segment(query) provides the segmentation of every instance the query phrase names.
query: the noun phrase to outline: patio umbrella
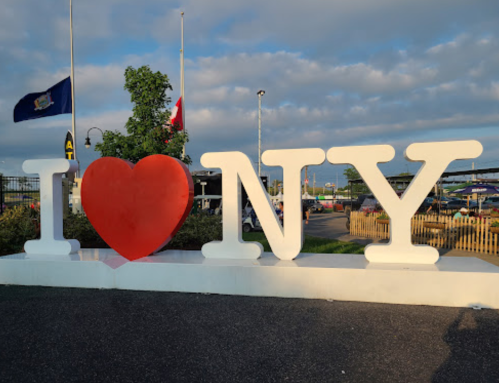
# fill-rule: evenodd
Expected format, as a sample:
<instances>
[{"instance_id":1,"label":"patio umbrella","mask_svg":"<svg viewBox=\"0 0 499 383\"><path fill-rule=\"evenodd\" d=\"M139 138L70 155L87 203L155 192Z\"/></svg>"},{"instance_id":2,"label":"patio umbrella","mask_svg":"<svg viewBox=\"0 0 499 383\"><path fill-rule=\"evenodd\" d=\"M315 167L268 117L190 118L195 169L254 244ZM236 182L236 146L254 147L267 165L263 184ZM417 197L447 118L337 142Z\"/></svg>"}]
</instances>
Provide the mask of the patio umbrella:
<instances>
[{"instance_id":1,"label":"patio umbrella","mask_svg":"<svg viewBox=\"0 0 499 383\"><path fill-rule=\"evenodd\" d=\"M499 187L493 186L495 185L485 184L476 184L474 185L470 185L466 187L459 189L453 191L453 193L460 194L475 194L473 193L482 194L499 194ZM479 211L481 211L481 203L477 205L479 205Z\"/></svg>"},{"instance_id":2,"label":"patio umbrella","mask_svg":"<svg viewBox=\"0 0 499 383\"><path fill-rule=\"evenodd\" d=\"M495 185L483 184L476 184L474 185L470 185L466 187L459 189L454 190L453 193L460 194L472 194L476 193L479 194L499 194L499 187L493 186Z\"/></svg>"}]
</instances>

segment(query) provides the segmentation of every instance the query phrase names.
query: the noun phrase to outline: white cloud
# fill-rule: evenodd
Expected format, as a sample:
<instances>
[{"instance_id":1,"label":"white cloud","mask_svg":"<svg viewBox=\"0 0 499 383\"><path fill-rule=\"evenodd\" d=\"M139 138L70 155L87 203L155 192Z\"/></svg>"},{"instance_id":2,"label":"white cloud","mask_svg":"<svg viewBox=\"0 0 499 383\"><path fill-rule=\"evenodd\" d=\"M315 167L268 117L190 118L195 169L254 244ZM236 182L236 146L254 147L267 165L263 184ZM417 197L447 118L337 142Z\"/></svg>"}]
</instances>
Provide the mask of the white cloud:
<instances>
[{"instance_id":1,"label":"white cloud","mask_svg":"<svg viewBox=\"0 0 499 383\"><path fill-rule=\"evenodd\" d=\"M178 98L180 11L185 10L186 44L186 121L191 140L188 149L196 161L205 150L243 150L255 156L257 133L257 91L263 88L263 132L265 148L310 147L385 142L395 143L465 136L470 130L482 132L485 126L498 126L497 102L499 98L499 20L497 6L491 1L444 0L439 2L428 0L402 2L394 0L310 1L306 3L297 0L240 2L228 0L211 1L193 0L178 1L148 0L138 3L133 0L88 1L74 3L76 78L76 104L79 145L89 127L96 126L107 130L122 129L131 111L128 94L123 90L125 68L129 65L136 67L146 64L169 75L174 89L170 94L174 102ZM0 127L5 133L0 143L0 151L11 158L23 158L27 155L59 155L59 137L70 125L69 116L12 124L12 107L26 93L46 89L69 75L69 35L68 4L53 0L30 4L29 12L23 2L8 0L0 15ZM82 151L83 162L92 160L91 151Z\"/></svg>"}]
</instances>

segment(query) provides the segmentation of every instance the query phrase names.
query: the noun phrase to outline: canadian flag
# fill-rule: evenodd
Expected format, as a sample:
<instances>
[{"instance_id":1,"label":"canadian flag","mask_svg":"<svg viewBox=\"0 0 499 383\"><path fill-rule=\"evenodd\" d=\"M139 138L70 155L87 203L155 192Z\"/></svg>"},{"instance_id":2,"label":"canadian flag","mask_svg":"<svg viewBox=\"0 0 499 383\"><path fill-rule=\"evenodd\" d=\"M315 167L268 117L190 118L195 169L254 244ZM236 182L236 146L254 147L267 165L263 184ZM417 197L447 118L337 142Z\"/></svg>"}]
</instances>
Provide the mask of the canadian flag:
<instances>
[{"instance_id":1,"label":"canadian flag","mask_svg":"<svg viewBox=\"0 0 499 383\"><path fill-rule=\"evenodd\" d=\"M182 102L182 98L179 98L179 99L176 104L172 111L171 116L171 123L172 127L178 126L178 131L184 130L183 129L183 119Z\"/></svg>"}]
</instances>

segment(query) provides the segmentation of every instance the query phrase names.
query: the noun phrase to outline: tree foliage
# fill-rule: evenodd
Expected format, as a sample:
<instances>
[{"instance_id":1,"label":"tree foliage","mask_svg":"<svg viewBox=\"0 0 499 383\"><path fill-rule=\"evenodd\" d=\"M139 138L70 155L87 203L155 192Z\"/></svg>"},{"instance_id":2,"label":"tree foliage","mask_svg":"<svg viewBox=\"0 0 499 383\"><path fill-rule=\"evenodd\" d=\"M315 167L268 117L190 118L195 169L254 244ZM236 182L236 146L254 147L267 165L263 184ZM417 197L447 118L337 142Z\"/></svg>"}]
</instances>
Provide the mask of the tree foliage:
<instances>
[{"instance_id":1,"label":"tree foliage","mask_svg":"<svg viewBox=\"0 0 499 383\"><path fill-rule=\"evenodd\" d=\"M147 156L155 154L162 154L181 159L185 164L190 164L191 160L189 156L182 157L183 144L189 141L186 133L178 130L178 126L164 127L170 117L170 112L166 107L171 101L166 92L172 89L167 75L158 72L154 73L147 65L136 69L130 66L125 70L125 84L124 89L129 92L131 101L134 105L133 114L128 120L125 126L128 135L124 135L118 131L104 131L102 143L97 144L95 148L103 157L107 156L125 159L135 163Z\"/></svg>"},{"instance_id":2,"label":"tree foliage","mask_svg":"<svg viewBox=\"0 0 499 383\"><path fill-rule=\"evenodd\" d=\"M361 177L359 173L356 169L355 167L349 166L344 170L343 174L349 181L352 180L360 179ZM365 193L370 193L370 189L368 188L366 184L362 183L363 184L352 184L352 190L354 194Z\"/></svg>"}]
</instances>

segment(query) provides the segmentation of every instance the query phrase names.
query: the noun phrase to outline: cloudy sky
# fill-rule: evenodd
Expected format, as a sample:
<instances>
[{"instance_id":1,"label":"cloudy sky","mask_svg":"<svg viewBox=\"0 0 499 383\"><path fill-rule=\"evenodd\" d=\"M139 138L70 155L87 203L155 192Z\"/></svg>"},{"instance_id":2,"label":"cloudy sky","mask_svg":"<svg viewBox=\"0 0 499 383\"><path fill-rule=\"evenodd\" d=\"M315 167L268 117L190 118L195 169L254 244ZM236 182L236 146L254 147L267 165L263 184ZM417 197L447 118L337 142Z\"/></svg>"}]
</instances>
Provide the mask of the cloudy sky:
<instances>
[{"instance_id":1,"label":"cloudy sky","mask_svg":"<svg viewBox=\"0 0 499 383\"><path fill-rule=\"evenodd\" d=\"M168 75L174 88L170 95L174 103L179 95L180 12L185 11L186 103L186 124L191 140L187 148L194 162L190 169L201 169L200 156L207 151L242 151L257 162L257 91L264 88L262 127L263 149L319 147L325 149L333 146L385 144L393 145L399 153L395 161L382 167L388 175L417 170L417 165L402 160L403 149L410 143L475 138L484 144L484 154L474 162L477 167L499 166L499 8L495 0L419 0L409 1L387 0L307 0L273 0L269 1L201 0L170 1L166 0L73 0L77 138L79 159L84 170L99 155L83 145L87 130L94 126L107 130L122 129L133 108L123 87L125 67L147 65ZM62 157L65 132L72 127L70 114L13 124L12 114L15 104L27 93L44 90L70 75L69 0L2 0L0 16L0 171L8 175L20 174L25 159ZM318 184L335 181L337 172L343 185L341 166L324 165L310 169L316 176ZM470 160L451 164L451 169L470 168ZM101 139L94 130L91 137L94 143Z\"/></svg>"}]
</instances>

